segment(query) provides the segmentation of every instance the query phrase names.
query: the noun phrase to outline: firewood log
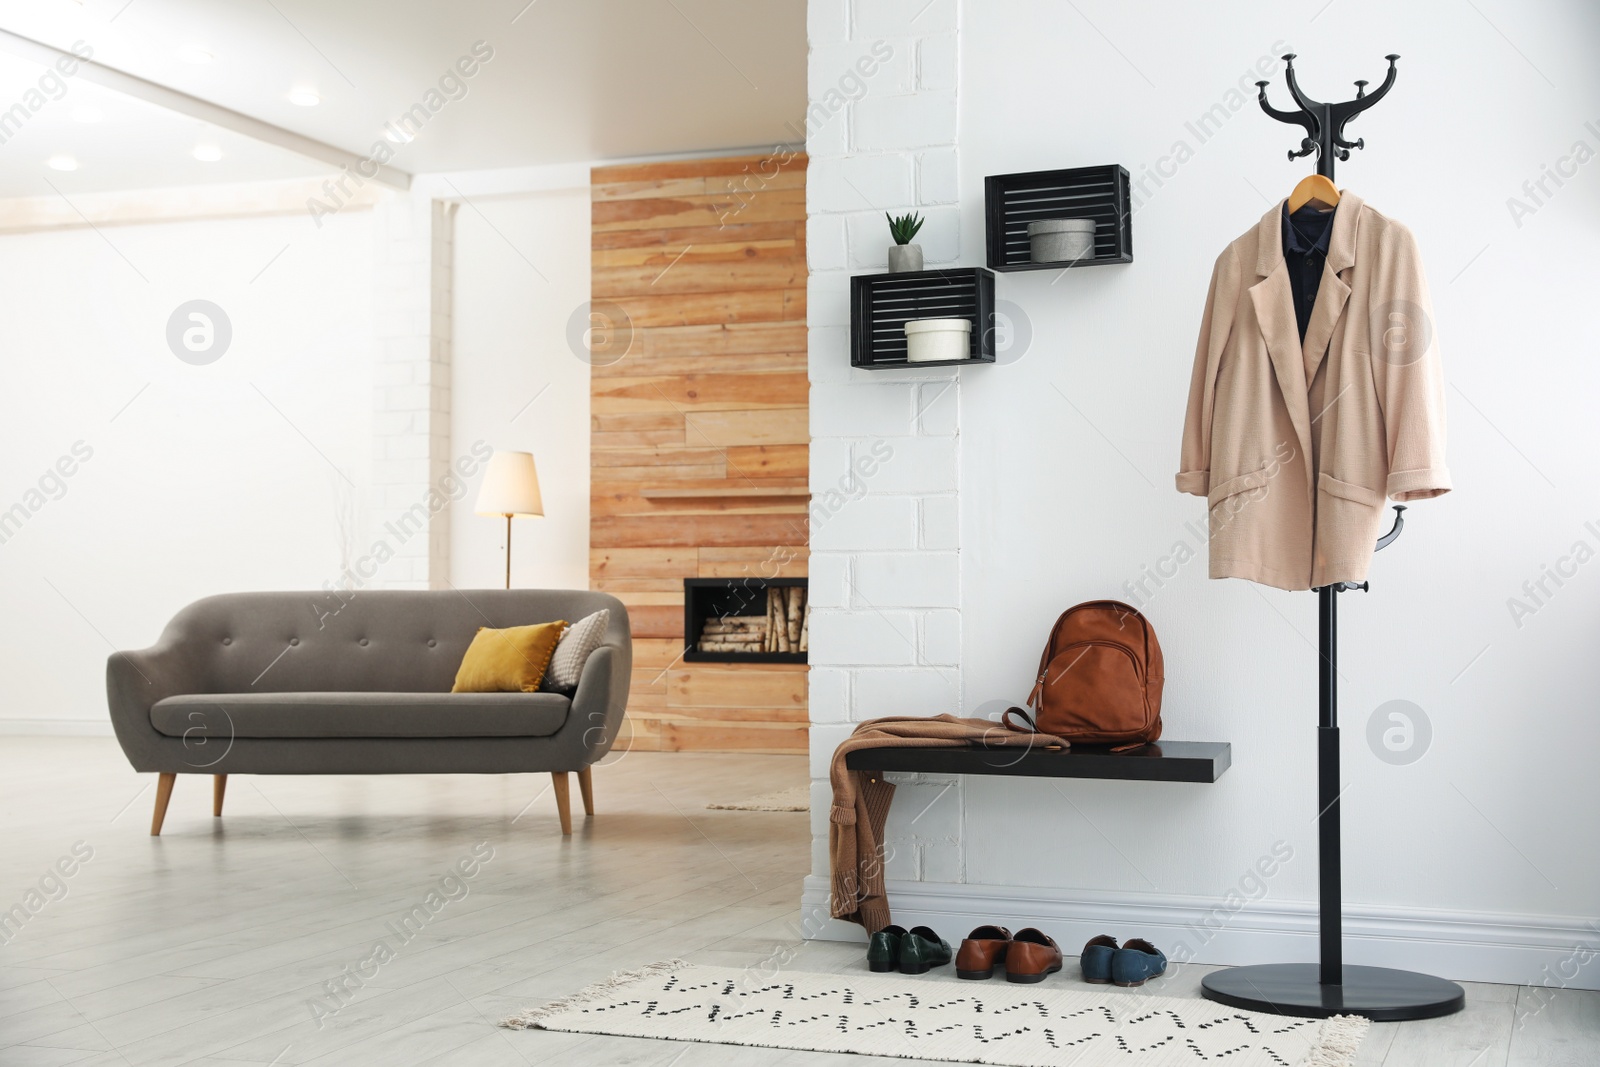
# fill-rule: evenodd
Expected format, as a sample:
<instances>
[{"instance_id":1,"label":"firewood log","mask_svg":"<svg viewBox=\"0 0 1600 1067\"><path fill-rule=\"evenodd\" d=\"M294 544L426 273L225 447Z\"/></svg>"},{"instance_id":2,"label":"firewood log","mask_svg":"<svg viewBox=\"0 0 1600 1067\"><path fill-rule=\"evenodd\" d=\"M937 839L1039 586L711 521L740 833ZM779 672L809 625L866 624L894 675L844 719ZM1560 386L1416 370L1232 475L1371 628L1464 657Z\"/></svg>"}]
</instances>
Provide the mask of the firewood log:
<instances>
[{"instance_id":1,"label":"firewood log","mask_svg":"<svg viewBox=\"0 0 1600 1067\"><path fill-rule=\"evenodd\" d=\"M740 653L758 653L763 650L759 642L741 643L713 641L702 641L696 649L701 652Z\"/></svg>"},{"instance_id":2,"label":"firewood log","mask_svg":"<svg viewBox=\"0 0 1600 1067\"><path fill-rule=\"evenodd\" d=\"M787 612L784 595L785 591L782 587L772 587L769 591L773 608L773 626L776 637L776 651L783 652L791 652L787 616Z\"/></svg>"}]
</instances>

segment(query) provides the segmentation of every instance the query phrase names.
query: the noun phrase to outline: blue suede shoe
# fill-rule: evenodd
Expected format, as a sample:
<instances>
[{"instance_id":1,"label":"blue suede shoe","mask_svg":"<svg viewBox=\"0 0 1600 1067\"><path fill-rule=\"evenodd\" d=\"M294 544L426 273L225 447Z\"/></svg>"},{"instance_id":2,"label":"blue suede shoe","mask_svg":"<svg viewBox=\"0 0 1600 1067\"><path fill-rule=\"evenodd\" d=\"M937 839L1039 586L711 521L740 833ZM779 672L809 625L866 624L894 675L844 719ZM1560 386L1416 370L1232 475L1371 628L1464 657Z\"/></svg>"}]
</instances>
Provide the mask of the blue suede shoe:
<instances>
[{"instance_id":1,"label":"blue suede shoe","mask_svg":"<svg viewBox=\"0 0 1600 1067\"><path fill-rule=\"evenodd\" d=\"M1163 974L1168 963L1164 954L1149 942L1142 939L1132 939L1111 955L1110 978L1113 983L1119 986L1129 987L1142 985L1149 979Z\"/></svg>"},{"instance_id":2,"label":"blue suede shoe","mask_svg":"<svg viewBox=\"0 0 1600 1067\"><path fill-rule=\"evenodd\" d=\"M1108 935L1098 935L1089 941L1084 947L1080 956L1080 965L1084 982L1095 984L1108 984L1111 980L1111 970L1113 955L1118 948L1117 940Z\"/></svg>"}]
</instances>

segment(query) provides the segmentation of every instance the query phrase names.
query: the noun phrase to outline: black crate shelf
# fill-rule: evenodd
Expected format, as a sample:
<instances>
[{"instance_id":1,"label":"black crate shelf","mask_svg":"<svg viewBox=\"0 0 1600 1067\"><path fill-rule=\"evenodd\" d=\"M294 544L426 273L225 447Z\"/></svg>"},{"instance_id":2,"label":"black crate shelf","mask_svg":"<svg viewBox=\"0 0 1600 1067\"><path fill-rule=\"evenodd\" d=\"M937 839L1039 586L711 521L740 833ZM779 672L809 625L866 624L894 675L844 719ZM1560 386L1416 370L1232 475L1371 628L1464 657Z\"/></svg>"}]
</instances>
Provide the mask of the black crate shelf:
<instances>
[{"instance_id":1,"label":"black crate shelf","mask_svg":"<svg viewBox=\"0 0 1600 1067\"><path fill-rule=\"evenodd\" d=\"M851 280L851 366L868 369L953 366L995 362L994 299L995 274L983 268L954 268L950 269L854 276ZM909 362L904 327L907 321L932 318L962 318L973 322L968 359Z\"/></svg>"},{"instance_id":2,"label":"black crate shelf","mask_svg":"<svg viewBox=\"0 0 1600 1067\"><path fill-rule=\"evenodd\" d=\"M807 652L762 652L758 653L704 652L696 650L702 627L708 619L733 615L764 616L767 604L766 589L770 587L808 587L808 578L770 578L742 577L738 578L684 578L684 628L685 650L682 656L683 662L694 663L755 664L808 663Z\"/></svg>"},{"instance_id":3,"label":"black crate shelf","mask_svg":"<svg viewBox=\"0 0 1600 1067\"><path fill-rule=\"evenodd\" d=\"M985 178L987 266L995 271L1049 270L1107 264L1132 262L1131 211L1128 171L1119 164L991 176ZM1094 257L1072 262L1036 263L1031 260L1027 225L1032 221L1058 218L1095 218L1097 225Z\"/></svg>"}]
</instances>

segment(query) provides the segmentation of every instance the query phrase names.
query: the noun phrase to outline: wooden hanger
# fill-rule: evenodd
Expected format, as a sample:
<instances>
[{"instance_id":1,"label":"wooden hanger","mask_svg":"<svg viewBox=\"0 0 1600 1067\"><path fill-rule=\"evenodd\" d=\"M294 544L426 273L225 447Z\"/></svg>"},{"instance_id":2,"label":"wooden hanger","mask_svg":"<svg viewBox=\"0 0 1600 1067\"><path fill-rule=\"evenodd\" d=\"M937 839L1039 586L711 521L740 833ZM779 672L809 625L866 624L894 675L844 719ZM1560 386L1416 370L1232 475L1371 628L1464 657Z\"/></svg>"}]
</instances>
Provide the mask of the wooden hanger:
<instances>
[{"instance_id":1,"label":"wooden hanger","mask_svg":"<svg viewBox=\"0 0 1600 1067\"><path fill-rule=\"evenodd\" d=\"M1289 213L1293 214L1309 203L1318 203L1329 209L1336 207L1340 200L1340 193L1331 180L1320 174L1313 174L1301 180L1289 195L1287 204Z\"/></svg>"}]
</instances>

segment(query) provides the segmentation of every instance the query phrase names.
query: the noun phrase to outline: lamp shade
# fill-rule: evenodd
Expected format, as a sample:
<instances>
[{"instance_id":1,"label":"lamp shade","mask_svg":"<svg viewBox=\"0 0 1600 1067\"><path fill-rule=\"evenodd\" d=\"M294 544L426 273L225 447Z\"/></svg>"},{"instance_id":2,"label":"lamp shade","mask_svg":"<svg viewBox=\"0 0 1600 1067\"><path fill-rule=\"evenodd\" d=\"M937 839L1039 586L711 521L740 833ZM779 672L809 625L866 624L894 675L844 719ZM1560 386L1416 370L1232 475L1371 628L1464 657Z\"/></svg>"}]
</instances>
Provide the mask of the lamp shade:
<instances>
[{"instance_id":1,"label":"lamp shade","mask_svg":"<svg viewBox=\"0 0 1600 1067\"><path fill-rule=\"evenodd\" d=\"M544 512L534 457L528 452L497 452L491 456L475 505L476 514L483 515L543 516Z\"/></svg>"}]
</instances>

